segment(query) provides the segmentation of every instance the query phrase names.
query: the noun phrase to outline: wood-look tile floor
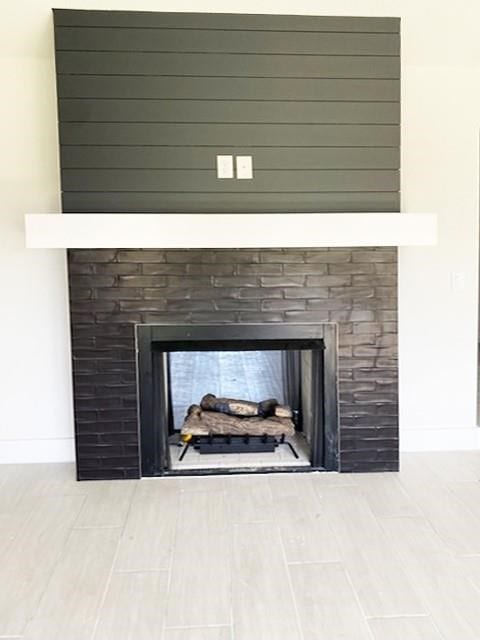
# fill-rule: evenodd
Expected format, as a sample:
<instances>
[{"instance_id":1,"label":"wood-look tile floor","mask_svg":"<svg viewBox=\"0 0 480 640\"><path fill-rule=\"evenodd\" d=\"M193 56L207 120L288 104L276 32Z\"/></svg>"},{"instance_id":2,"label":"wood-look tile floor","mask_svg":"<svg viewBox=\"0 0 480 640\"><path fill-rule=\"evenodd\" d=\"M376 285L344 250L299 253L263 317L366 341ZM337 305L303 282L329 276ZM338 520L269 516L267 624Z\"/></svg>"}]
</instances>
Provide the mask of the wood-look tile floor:
<instances>
[{"instance_id":1,"label":"wood-look tile floor","mask_svg":"<svg viewBox=\"0 0 480 640\"><path fill-rule=\"evenodd\" d=\"M37 640L480 640L480 452L404 454L400 474L299 474L142 480L138 481L76 483L72 465L46 465L0 466L0 637Z\"/></svg>"}]
</instances>

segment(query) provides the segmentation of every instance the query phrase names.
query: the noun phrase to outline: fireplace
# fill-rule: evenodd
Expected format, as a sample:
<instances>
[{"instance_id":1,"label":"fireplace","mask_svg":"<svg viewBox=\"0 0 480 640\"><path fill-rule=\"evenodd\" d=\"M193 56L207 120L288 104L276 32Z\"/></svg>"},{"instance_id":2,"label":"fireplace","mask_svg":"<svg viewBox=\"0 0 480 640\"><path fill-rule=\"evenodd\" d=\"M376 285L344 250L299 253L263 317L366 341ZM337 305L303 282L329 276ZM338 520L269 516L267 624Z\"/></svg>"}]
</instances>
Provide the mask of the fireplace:
<instances>
[{"instance_id":1,"label":"fireplace","mask_svg":"<svg viewBox=\"0 0 480 640\"><path fill-rule=\"evenodd\" d=\"M341 248L289 249L203 249L199 250L125 249L72 249L68 251L78 479L132 478L170 471L162 453L159 428L152 429L151 417L168 416L164 423L178 428L168 415L174 407L164 386L166 369L158 353L166 354L224 350L235 353L276 351L284 356L292 351L301 351L306 359L316 350L294 340L323 339L324 355L333 354L322 370L338 380L336 425L332 426L333 407L324 406L336 384L321 387L317 397L323 404L323 423L318 429L325 453L309 459L311 468L337 468L341 471L385 471L398 469L397 310L397 249L389 247L349 247ZM145 383L137 377L137 370L147 372L147 384L162 385L159 393L139 394ZM191 401L198 403L201 395L210 392L237 396L236 387L217 392L208 384ZM156 403L146 421L140 414L148 403ZM258 397L243 398L257 401L277 392L268 388ZM308 411L304 403L301 417L305 421ZM337 368L330 364L336 358Z\"/></svg>"},{"instance_id":2,"label":"fireplace","mask_svg":"<svg viewBox=\"0 0 480 640\"><path fill-rule=\"evenodd\" d=\"M175 443L186 408L179 405L177 379L193 368L187 358L229 353L233 363L255 351L271 363L276 351L277 381L283 374L304 391L321 370L325 378L310 397L289 408L289 386L249 394L204 388L190 402L198 407L205 393L226 394L227 398L258 402L272 398L286 403L296 421L290 434L307 443L306 466L347 471L382 471L398 469L397 312L397 245L430 243L429 223L396 213L400 210L400 23L396 18L54 10L55 42L63 217L31 220L47 246L68 247L78 477L82 479L130 478L175 471ZM207 352L191 342L178 351L159 333L171 326L207 334L213 324L219 328ZM313 348L297 343L294 328L312 326L320 342ZM136 346L144 341L144 326L152 329L144 351L152 369L137 368ZM325 386L326 353L335 353L337 385ZM337 419L326 403L336 393ZM240 169L246 157L253 168L247 177ZM221 158L235 171L218 172ZM247 334L232 340L227 328ZM273 339L288 340L273 350ZM185 336L177 335L169 341L185 342ZM309 406L318 405L311 420ZM289 448L281 441L276 452Z\"/></svg>"},{"instance_id":3,"label":"fireplace","mask_svg":"<svg viewBox=\"0 0 480 640\"><path fill-rule=\"evenodd\" d=\"M136 327L138 362L139 408L143 475L275 471L336 470L338 466L337 372L336 325L327 323L281 325L249 324L185 326L169 325L140 325ZM256 402L273 396L270 405L272 416L277 408L292 412L292 419L263 416L254 418L229 416L221 435L215 435L210 421L184 420L189 405L195 407L201 396L213 392L244 398L249 404L240 404L240 408L254 409ZM198 409L200 414L216 417L215 426L227 414L236 414L232 407L225 408L222 400L221 413ZM201 427L200 431L184 430L191 423ZM275 430L269 436L265 423ZM292 427L285 438L285 424Z\"/></svg>"}]
</instances>

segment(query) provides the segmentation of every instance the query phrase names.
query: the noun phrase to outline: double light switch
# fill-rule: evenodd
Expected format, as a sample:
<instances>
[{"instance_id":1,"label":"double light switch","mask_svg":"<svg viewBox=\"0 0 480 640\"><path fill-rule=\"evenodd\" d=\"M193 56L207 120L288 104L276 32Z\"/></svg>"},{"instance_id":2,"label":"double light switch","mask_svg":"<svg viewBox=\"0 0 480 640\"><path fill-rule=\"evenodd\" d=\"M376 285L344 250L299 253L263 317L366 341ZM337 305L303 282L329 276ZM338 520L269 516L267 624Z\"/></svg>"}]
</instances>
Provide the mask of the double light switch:
<instances>
[{"instance_id":1,"label":"double light switch","mask_svg":"<svg viewBox=\"0 0 480 640\"><path fill-rule=\"evenodd\" d=\"M233 156L229 155L217 155L217 178L222 179L230 179L235 177ZM253 167L252 156L236 156L235 159L236 179L253 179Z\"/></svg>"}]
</instances>

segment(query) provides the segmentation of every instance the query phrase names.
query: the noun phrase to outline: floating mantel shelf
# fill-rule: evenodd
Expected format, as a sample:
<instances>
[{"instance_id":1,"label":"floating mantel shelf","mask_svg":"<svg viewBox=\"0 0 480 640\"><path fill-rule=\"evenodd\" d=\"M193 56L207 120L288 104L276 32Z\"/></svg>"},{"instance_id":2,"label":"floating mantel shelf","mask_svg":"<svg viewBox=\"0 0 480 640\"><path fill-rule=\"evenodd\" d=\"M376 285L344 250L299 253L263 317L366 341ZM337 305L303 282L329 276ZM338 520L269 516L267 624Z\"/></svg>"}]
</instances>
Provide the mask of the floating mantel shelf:
<instances>
[{"instance_id":1,"label":"floating mantel shelf","mask_svg":"<svg viewBox=\"0 0 480 640\"><path fill-rule=\"evenodd\" d=\"M319 247L435 245L437 241L437 220L435 214L385 213L341 213L183 214L179 213L145 214L26 214L26 245L30 248L201 248L265 248L280 247L284 248Z\"/></svg>"}]
</instances>

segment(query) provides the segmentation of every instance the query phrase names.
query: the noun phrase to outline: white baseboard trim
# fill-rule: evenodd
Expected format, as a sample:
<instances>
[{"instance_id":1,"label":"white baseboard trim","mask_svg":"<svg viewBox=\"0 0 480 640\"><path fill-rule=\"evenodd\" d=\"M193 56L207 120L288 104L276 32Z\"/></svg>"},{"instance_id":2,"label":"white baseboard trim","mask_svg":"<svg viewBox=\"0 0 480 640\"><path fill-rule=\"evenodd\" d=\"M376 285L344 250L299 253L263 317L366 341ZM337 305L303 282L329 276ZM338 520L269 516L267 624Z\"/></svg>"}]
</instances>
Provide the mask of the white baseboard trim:
<instances>
[{"instance_id":1,"label":"white baseboard trim","mask_svg":"<svg viewBox=\"0 0 480 640\"><path fill-rule=\"evenodd\" d=\"M400 452L444 451L467 450L475 450L480 449L480 428L475 426L468 428L434 428L400 429Z\"/></svg>"},{"instance_id":2,"label":"white baseboard trim","mask_svg":"<svg viewBox=\"0 0 480 640\"><path fill-rule=\"evenodd\" d=\"M68 438L37 439L31 440L0 440L0 464L46 463L71 462L75 461L75 454L74 437Z\"/></svg>"}]
</instances>

